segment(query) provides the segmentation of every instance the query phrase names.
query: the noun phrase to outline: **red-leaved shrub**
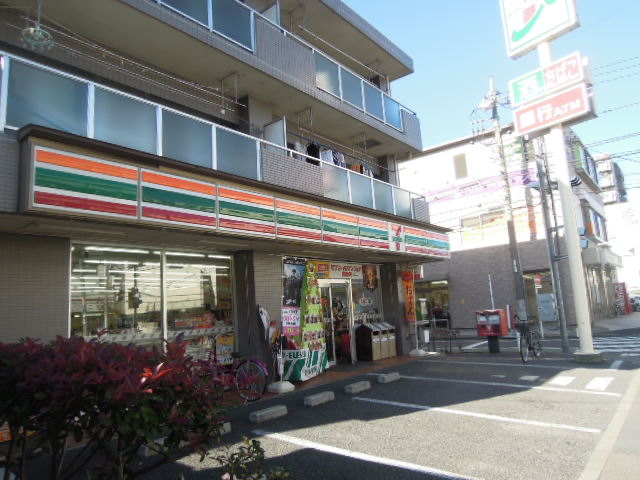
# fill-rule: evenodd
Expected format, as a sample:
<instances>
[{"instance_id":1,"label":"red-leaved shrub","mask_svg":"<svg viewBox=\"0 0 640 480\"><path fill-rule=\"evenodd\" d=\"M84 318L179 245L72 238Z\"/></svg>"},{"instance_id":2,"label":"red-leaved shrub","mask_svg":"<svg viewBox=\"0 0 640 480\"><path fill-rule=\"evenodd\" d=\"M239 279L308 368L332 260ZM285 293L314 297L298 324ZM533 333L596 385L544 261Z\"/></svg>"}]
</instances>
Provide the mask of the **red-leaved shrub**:
<instances>
[{"instance_id":1,"label":"red-leaved shrub","mask_svg":"<svg viewBox=\"0 0 640 480\"><path fill-rule=\"evenodd\" d=\"M47 345L29 338L16 344L0 344L0 426L7 423L12 439L5 447L5 478L11 472L23 479L29 453L40 447L50 454L49 477L53 479L69 478L80 472L92 472L96 477L133 478L194 449L202 454L219 436L226 406L221 403L220 387L205 364L195 362L185 354L186 344L180 338L166 345L165 352L157 348L149 350L139 346L109 343L77 337L59 338ZM139 448L145 445L160 456L140 468L135 461ZM65 449L72 440L84 444L83 451L65 460Z\"/></svg>"}]
</instances>

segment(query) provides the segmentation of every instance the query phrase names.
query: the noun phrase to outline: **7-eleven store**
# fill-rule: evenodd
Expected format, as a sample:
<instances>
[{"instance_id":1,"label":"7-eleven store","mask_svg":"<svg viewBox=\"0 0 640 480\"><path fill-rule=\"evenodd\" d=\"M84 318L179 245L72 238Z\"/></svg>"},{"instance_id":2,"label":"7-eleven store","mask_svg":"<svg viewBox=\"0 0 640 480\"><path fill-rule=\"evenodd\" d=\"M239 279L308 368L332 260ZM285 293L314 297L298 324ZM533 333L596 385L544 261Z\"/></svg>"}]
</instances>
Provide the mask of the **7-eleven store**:
<instances>
[{"instance_id":1,"label":"7-eleven store","mask_svg":"<svg viewBox=\"0 0 640 480\"><path fill-rule=\"evenodd\" d=\"M425 223L212 170L41 127L27 127L19 132L19 206L16 212L0 214L0 298L0 341L14 341L26 335L46 340L58 335L93 335L105 329L109 340L153 345L182 333L190 340L193 353L206 352L212 336L228 333L236 349L268 359L267 337L274 327L288 335L291 361L305 367L358 360L355 331L360 325L385 324L394 328L394 354L405 354L412 348L406 335L411 332L411 289L402 279L402 272L449 255L446 230ZM268 314L272 329L258 314L259 307ZM306 371L303 377L321 372L321 367Z\"/></svg>"}]
</instances>

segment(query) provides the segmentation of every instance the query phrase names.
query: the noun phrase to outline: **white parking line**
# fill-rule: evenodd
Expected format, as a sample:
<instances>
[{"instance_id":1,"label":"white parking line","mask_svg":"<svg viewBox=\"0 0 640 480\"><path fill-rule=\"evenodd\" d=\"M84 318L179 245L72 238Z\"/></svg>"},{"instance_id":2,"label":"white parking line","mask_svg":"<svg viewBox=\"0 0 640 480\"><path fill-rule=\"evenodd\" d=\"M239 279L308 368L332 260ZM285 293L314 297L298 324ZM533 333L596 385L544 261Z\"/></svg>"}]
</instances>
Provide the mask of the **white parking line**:
<instances>
[{"instance_id":1,"label":"white parking line","mask_svg":"<svg viewBox=\"0 0 640 480\"><path fill-rule=\"evenodd\" d=\"M623 361L621 360L617 360L613 362L612 363L609 367L609 369L613 370L617 370L622 365Z\"/></svg>"},{"instance_id":2,"label":"white parking line","mask_svg":"<svg viewBox=\"0 0 640 480\"><path fill-rule=\"evenodd\" d=\"M419 360L419 362L430 363L457 364L463 365L478 366L484 365L485 366L516 367L523 368L540 368L544 369L567 370L567 366L546 365L542 365L537 363L527 363L526 365L521 362L517 363L484 362L474 362L472 363L464 361L442 360L435 360L430 359L426 360Z\"/></svg>"},{"instance_id":3,"label":"white parking line","mask_svg":"<svg viewBox=\"0 0 640 480\"><path fill-rule=\"evenodd\" d=\"M513 423L540 427L547 428L552 428L582 432L587 433L601 433L600 429L591 428L562 424L521 419L506 417L490 414L485 414L441 407L433 407L422 405L407 403L383 400L364 397L355 397L351 400L373 403L395 406L418 410L432 411L442 413L472 417L509 423Z\"/></svg>"},{"instance_id":4,"label":"white parking line","mask_svg":"<svg viewBox=\"0 0 640 480\"><path fill-rule=\"evenodd\" d=\"M489 342L487 341L482 341L463 347L463 350L468 349L473 349L479 346L485 345Z\"/></svg>"},{"instance_id":5,"label":"white parking line","mask_svg":"<svg viewBox=\"0 0 640 480\"><path fill-rule=\"evenodd\" d=\"M592 390L600 392L604 391L614 379L614 377L595 377L584 387L588 390Z\"/></svg>"},{"instance_id":6,"label":"white parking line","mask_svg":"<svg viewBox=\"0 0 640 480\"><path fill-rule=\"evenodd\" d=\"M415 380L441 382L454 383L470 384L492 386L521 389L526 390L537 390L552 391L566 393L574 393L620 397L622 394L601 391L597 391L594 389L582 390L576 389L560 388L523 384L517 384L497 382L491 382L468 380L450 379L431 377L425 377L401 375L401 378Z\"/></svg>"},{"instance_id":7,"label":"white parking line","mask_svg":"<svg viewBox=\"0 0 640 480\"><path fill-rule=\"evenodd\" d=\"M550 380L548 383L556 385L565 386L566 386L573 382L576 378L577 377L569 376L563 376L559 375Z\"/></svg>"},{"instance_id":8,"label":"white parking line","mask_svg":"<svg viewBox=\"0 0 640 480\"><path fill-rule=\"evenodd\" d=\"M531 375L525 375L527 376L523 376L519 377L519 380L533 382L540 378L539 376Z\"/></svg>"},{"instance_id":9,"label":"white parking line","mask_svg":"<svg viewBox=\"0 0 640 480\"><path fill-rule=\"evenodd\" d=\"M437 478L451 480L480 480L476 477L471 477L411 463L372 455L323 444L302 439L288 435L261 430L254 430L253 433L259 436L266 437L306 448L369 462L431 475Z\"/></svg>"}]
</instances>

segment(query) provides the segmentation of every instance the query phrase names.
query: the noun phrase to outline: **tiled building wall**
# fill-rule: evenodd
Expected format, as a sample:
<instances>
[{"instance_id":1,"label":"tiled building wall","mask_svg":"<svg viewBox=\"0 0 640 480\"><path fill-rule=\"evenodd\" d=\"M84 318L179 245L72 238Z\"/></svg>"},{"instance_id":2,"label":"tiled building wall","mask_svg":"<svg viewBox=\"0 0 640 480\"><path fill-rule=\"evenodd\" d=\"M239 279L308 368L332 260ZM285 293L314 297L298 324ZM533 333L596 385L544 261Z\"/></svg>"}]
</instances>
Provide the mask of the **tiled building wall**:
<instances>
[{"instance_id":1,"label":"tiled building wall","mask_svg":"<svg viewBox=\"0 0 640 480\"><path fill-rule=\"evenodd\" d=\"M323 195L322 177L320 167L309 163L304 160L287 156L273 148L261 147L262 165L262 181L272 184L288 188L321 196Z\"/></svg>"},{"instance_id":2,"label":"tiled building wall","mask_svg":"<svg viewBox=\"0 0 640 480\"><path fill-rule=\"evenodd\" d=\"M511 265L509 245L504 244L485 248L452 252L450 260L424 264L425 280L429 281L448 280L452 326L459 329L475 328L475 310L492 308L488 277L490 274L496 308L503 308L508 304L515 306L514 280ZM523 272L550 270L546 240L528 242L520 242L519 251ZM560 267L567 324L575 325L575 311L567 263L560 261ZM529 313L535 315L535 311Z\"/></svg>"},{"instance_id":3,"label":"tiled building wall","mask_svg":"<svg viewBox=\"0 0 640 480\"><path fill-rule=\"evenodd\" d=\"M421 221L426 222L430 221L429 211L429 207L428 203L423 200L419 198L412 199L413 210L414 208L415 219Z\"/></svg>"},{"instance_id":4,"label":"tiled building wall","mask_svg":"<svg viewBox=\"0 0 640 480\"><path fill-rule=\"evenodd\" d=\"M70 243L68 239L0 234L0 341L7 342L15 341L22 337L30 337L46 340L54 339L56 335L67 335L69 322Z\"/></svg>"},{"instance_id":5,"label":"tiled building wall","mask_svg":"<svg viewBox=\"0 0 640 480\"><path fill-rule=\"evenodd\" d=\"M0 133L0 212L16 212L18 203L19 156L18 158L19 146L15 137L15 133L10 131L6 133Z\"/></svg>"},{"instance_id":6,"label":"tiled building wall","mask_svg":"<svg viewBox=\"0 0 640 480\"><path fill-rule=\"evenodd\" d=\"M282 256L254 251L254 270L256 289L255 295L257 304L266 309L270 320L279 322L281 318L281 311L283 290L282 277L283 273L282 268Z\"/></svg>"}]
</instances>

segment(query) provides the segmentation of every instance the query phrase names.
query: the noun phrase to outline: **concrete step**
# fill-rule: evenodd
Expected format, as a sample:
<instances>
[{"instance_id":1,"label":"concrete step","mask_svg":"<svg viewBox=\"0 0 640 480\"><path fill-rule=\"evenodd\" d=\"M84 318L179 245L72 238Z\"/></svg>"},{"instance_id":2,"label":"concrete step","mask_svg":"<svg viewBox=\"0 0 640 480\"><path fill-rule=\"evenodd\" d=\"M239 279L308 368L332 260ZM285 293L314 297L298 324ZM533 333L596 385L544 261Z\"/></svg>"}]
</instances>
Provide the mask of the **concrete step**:
<instances>
[{"instance_id":1,"label":"concrete step","mask_svg":"<svg viewBox=\"0 0 640 480\"><path fill-rule=\"evenodd\" d=\"M344 392L348 394L356 394L371 388L371 382L364 380L346 385L344 388Z\"/></svg>"},{"instance_id":2,"label":"concrete step","mask_svg":"<svg viewBox=\"0 0 640 480\"><path fill-rule=\"evenodd\" d=\"M335 395L333 391L324 391L304 397L304 405L308 407L313 407L335 400Z\"/></svg>"},{"instance_id":3,"label":"concrete step","mask_svg":"<svg viewBox=\"0 0 640 480\"><path fill-rule=\"evenodd\" d=\"M398 380L401 378L399 372L388 372L390 373L381 374L377 376L377 382L381 384L384 384L393 382Z\"/></svg>"},{"instance_id":4,"label":"concrete step","mask_svg":"<svg viewBox=\"0 0 640 480\"><path fill-rule=\"evenodd\" d=\"M249 418L250 422L255 423L261 423L279 418L288 414L287 407L284 405L277 405L264 409L256 411L250 413Z\"/></svg>"}]
</instances>

